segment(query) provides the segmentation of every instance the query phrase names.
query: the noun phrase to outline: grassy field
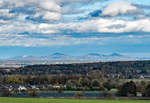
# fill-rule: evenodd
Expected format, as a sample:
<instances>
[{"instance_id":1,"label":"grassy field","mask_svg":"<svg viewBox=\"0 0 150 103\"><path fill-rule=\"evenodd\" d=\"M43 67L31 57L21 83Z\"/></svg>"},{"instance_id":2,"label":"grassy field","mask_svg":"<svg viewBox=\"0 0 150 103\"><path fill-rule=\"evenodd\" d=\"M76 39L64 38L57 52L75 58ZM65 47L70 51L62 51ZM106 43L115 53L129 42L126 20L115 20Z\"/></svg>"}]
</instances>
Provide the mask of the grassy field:
<instances>
[{"instance_id":1,"label":"grassy field","mask_svg":"<svg viewBox=\"0 0 150 103\"><path fill-rule=\"evenodd\" d=\"M85 100L81 99L83 100L77 99L54 99L42 98L44 99L40 98L0 98L0 103L150 103L150 101L146 100Z\"/></svg>"}]
</instances>

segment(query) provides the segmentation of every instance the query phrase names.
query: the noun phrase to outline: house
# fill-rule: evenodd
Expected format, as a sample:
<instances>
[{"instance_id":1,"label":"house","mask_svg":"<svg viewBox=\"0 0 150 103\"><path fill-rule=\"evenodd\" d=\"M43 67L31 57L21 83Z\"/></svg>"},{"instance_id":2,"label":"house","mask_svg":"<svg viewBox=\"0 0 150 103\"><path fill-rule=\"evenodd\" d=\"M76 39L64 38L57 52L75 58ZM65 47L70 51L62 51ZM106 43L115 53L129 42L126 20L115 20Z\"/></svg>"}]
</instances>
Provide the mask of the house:
<instances>
[{"instance_id":1,"label":"house","mask_svg":"<svg viewBox=\"0 0 150 103\"><path fill-rule=\"evenodd\" d=\"M65 85L62 87L67 88L67 86ZM76 85L75 86L76 88Z\"/></svg>"},{"instance_id":2,"label":"house","mask_svg":"<svg viewBox=\"0 0 150 103\"><path fill-rule=\"evenodd\" d=\"M24 86L19 86L18 90L21 91L26 91L28 89Z\"/></svg>"},{"instance_id":3,"label":"house","mask_svg":"<svg viewBox=\"0 0 150 103\"><path fill-rule=\"evenodd\" d=\"M54 85L53 88L57 89L62 87L58 85Z\"/></svg>"},{"instance_id":4,"label":"house","mask_svg":"<svg viewBox=\"0 0 150 103\"><path fill-rule=\"evenodd\" d=\"M146 79L150 79L150 75L144 75L145 80Z\"/></svg>"},{"instance_id":5,"label":"house","mask_svg":"<svg viewBox=\"0 0 150 103\"><path fill-rule=\"evenodd\" d=\"M141 75L140 74L139 79L144 79L144 77L145 76Z\"/></svg>"},{"instance_id":6,"label":"house","mask_svg":"<svg viewBox=\"0 0 150 103\"><path fill-rule=\"evenodd\" d=\"M13 86L9 86L8 89L10 91L12 91L14 89Z\"/></svg>"},{"instance_id":7,"label":"house","mask_svg":"<svg viewBox=\"0 0 150 103\"><path fill-rule=\"evenodd\" d=\"M56 89L62 88L66 88L66 85L54 85L53 88Z\"/></svg>"},{"instance_id":8,"label":"house","mask_svg":"<svg viewBox=\"0 0 150 103\"><path fill-rule=\"evenodd\" d=\"M34 85L31 85L31 88L34 89L39 90L39 88Z\"/></svg>"}]
</instances>

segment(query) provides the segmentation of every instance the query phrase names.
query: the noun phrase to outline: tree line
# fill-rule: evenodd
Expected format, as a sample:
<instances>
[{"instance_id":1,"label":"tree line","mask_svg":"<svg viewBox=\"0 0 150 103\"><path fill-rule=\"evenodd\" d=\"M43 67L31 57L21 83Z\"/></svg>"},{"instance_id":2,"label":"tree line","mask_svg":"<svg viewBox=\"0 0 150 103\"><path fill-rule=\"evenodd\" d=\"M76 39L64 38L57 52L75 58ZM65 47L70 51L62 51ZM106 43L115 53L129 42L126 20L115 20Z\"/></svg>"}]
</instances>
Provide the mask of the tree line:
<instances>
[{"instance_id":1,"label":"tree line","mask_svg":"<svg viewBox=\"0 0 150 103\"><path fill-rule=\"evenodd\" d=\"M18 68L14 69L9 69L11 68L5 69L7 68L3 69L1 67L0 71L0 75L17 75L15 74L22 75L35 75L52 74L63 74L67 75L74 74L85 75L89 72L93 71L94 70L98 70L103 71L104 75L106 76L113 76L120 75L120 78L122 75L122 78L128 78L132 79L133 78L137 78L137 76L142 75L150 75L150 61L123 61L121 62L106 62L92 63L88 63L70 64L62 64L44 65L32 65ZM113 77L109 77L111 78Z\"/></svg>"}]
</instances>

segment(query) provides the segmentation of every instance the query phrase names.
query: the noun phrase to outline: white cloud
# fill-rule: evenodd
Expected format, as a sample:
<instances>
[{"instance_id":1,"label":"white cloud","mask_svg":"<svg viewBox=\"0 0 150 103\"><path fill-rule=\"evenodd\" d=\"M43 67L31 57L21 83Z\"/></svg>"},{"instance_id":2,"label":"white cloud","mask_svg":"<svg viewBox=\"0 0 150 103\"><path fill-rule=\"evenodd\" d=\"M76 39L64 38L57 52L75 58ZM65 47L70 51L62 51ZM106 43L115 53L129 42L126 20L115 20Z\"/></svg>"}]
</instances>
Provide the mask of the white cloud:
<instances>
[{"instance_id":1,"label":"white cloud","mask_svg":"<svg viewBox=\"0 0 150 103\"><path fill-rule=\"evenodd\" d=\"M30 47L45 46L59 46L74 45L84 44L93 43L96 41L100 41L102 39L100 38L95 37L91 38L75 38L66 36L62 36L54 37L52 36L48 38L36 38L36 36L32 37L26 35L25 37L25 35L11 34L1 34L0 42L0 46L19 46Z\"/></svg>"},{"instance_id":2,"label":"white cloud","mask_svg":"<svg viewBox=\"0 0 150 103\"><path fill-rule=\"evenodd\" d=\"M97 20L98 24L97 27L98 25L98 32L115 32L119 33L126 32L140 32L138 31L146 32L150 32L150 19L141 19L133 21L124 20L120 20L112 19L111 20L107 19L100 19L102 20ZM115 26L117 25L121 26L120 28L116 28Z\"/></svg>"},{"instance_id":3,"label":"white cloud","mask_svg":"<svg viewBox=\"0 0 150 103\"><path fill-rule=\"evenodd\" d=\"M52 12L46 12L44 16L43 14L43 19L46 20L60 20L62 17L60 13Z\"/></svg>"},{"instance_id":4,"label":"white cloud","mask_svg":"<svg viewBox=\"0 0 150 103\"><path fill-rule=\"evenodd\" d=\"M21 11L23 15L24 13L24 9L26 8L27 10L31 8L33 12L35 12L35 14L33 13L34 14L30 14L28 15L34 19L40 18L42 16L43 19L46 20L60 20L62 17L61 9L62 9L60 5L61 4L56 3L56 1L52 0L2 0L0 3L0 5L5 4L5 7L2 8L5 8L5 12L4 9L2 9L0 10L1 16L11 16L15 15L9 12L10 11L15 8L19 8L18 7L20 8L20 13Z\"/></svg>"},{"instance_id":5,"label":"white cloud","mask_svg":"<svg viewBox=\"0 0 150 103\"><path fill-rule=\"evenodd\" d=\"M42 0L40 4L39 4L41 8L45 9L50 11L61 12L61 8L60 5L59 5L55 2L51 0L52 1L48 0Z\"/></svg>"},{"instance_id":6,"label":"white cloud","mask_svg":"<svg viewBox=\"0 0 150 103\"><path fill-rule=\"evenodd\" d=\"M27 32L32 33L37 32L38 33L39 32L38 27L36 24L33 24L29 22L28 23L24 22L16 21L10 21L0 26L0 34L7 34L11 33L9 34L13 33L17 33L15 34L20 33Z\"/></svg>"},{"instance_id":7,"label":"white cloud","mask_svg":"<svg viewBox=\"0 0 150 103\"><path fill-rule=\"evenodd\" d=\"M25 37L25 35L11 34L1 34L0 42L0 46L20 46L29 47L46 46L63 46L74 45L89 44L93 44L97 43L97 45L107 45L115 43L119 43L121 42L123 44L127 44L125 43L131 44L129 43L134 44L140 44L145 42L145 36L144 38L136 36L132 36L126 35L128 36L111 37L89 37L81 38L77 38L66 36L58 36L56 37L52 36L48 38L36 38L36 36L32 37L26 35ZM148 36L146 36L147 40L148 43L149 41L148 37L149 39L150 37Z\"/></svg>"},{"instance_id":8,"label":"white cloud","mask_svg":"<svg viewBox=\"0 0 150 103\"><path fill-rule=\"evenodd\" d=\"M0 23L5 24L3 23L8 23L8 21L4 20L0 20Z\"/></svg>"},{"instance_id":9,"label":"white cloud","mask_svg":"<svg viewBox=\"0 0 150 103\"><path fill-rule=\"evenodd\" d=\"M102 16L116 16L120 14L132 14L144 12L140 9L139 9L130 2L116 2L114 3L109 4L106 8L105 7L101 15Z\"/></svg>"},{"instance_id":10,"label":"white cloud","mask_svg":"<svg viewBox=\"0 0 150 103\"><path fill-rule=\"evenodd\" d=\"M15 14L9 13L9 9L0 9L0 17L4 17L7 18L5 17L10 18L15 16Z\"/></svg>"},{"instance_id":11,"label":"white cloud","mask_svg":"<svg viewBox=\"0 0 150 103\"><path fill-rule=\"evenodd\" d=\"M2 20L0 21L2 24L0 27L0 34L13 33L19 33L28 32L32 34L33 33L45 33L52 34L59 33L65 35L64 32L65 31L71 33L85 33L86 36L86 33L103 32L121 33L126 32L140 32L138 31L145 32L150 32L150 19L146 18L134 20L115 19L111 18L112 19L104 18L99 18L95 19L86 21L79 22L57 23L52 24L48 23L39 23L41 24L31 22L21 21L13 21L15 20L10 21L6 21ZM53 18L50 14L49 16L51 16L46 18L50 18L51 21L54 18L56 19L57 17L58 16L54 17ZM46 19L45 17L44 19Z\"/></svg>"},{"instance_id":12,"label":"white cloud","mask_svg":"<svg viewBox=\"0 0 150 103\"><path fill-rule=\"evenodd\" d=\"M92 3L99 1L108 1L106 0L0 0L0 7L3 3L5 5L1 8L9 9L10 11L12 10L16 10L16 15L18 12L18 16L20 14L29 13L28 15L31 21L32 20L39 22L51 21L54 20L54 22L59 20L63 19L64 16L63 16L65 12L65 16L67 14L71 14L70 11L78 13L79 11L81 12L83 12L78 9L79 5L81 8L83 4L84 5ZM70 9L68 10L64 9L66 5L71 5L66 9ZM75 5L77 4L78 6L71 7L75 4ZM14 15L10 13L6 15ZM73 8L71 11L70 8ZM44 20L41 20L42 19Z\"/></svg>"},{"instance_id":13,"label":"white cloud","mask_svg":"<svg viewBox=\"0 0 150 103\"><path fill-rule=\"evenodd\" d=\"M121 20L115 19L108 19L100 18L98 19L91 20L87 21L79 22L66 23L50 24L44 23L39 25L39 28L42 29L46 30L51 29L60 31L60 32L64 30L66 31L67 30L71 30L71 32L87 33L98 32L110 32L114 33L131 32L140 32L138 31L145 32L150 32L150 19L145 18L143 19L139 19L134 21L119 19Z\"/></svg>"},{"instance_id":14,"label":"white cloud","mask_svg":"<svg viewBox=\"0 0 150 103\"><path fill-rule=\"evenodd\" d=\"M56 2L61 3L89 3L99 1L103 1L101 0L56 0ZM105 1L107 0L102 0Z\"/></svg>"},{"instance_id":15,"label":"white cloud","mask_svg":"<svg viewBox=\"0 0 150 103\"><path fill-rule=\"evenodd\" d=\"M87 32L85 31L89 32L93 30L93 31L98 32L110 32L115 33L130 32L140 32L138 31L146 32L150 32L150 19L141 19L133 21L128 20L124 20L110 19L95 19L97 20L93 20L83 23L84 24L80 24L80 28L77 29L81 32L83 31ZM117 26L119 27L116 27Z\"/></svg>"},{"instance_id":16,"label":"white cloud","mask_svg":"<svg viewBox=\"0 0 150 103\"><path fill-rule=\"evenodd\" d=\"M3 3L3 1L0 1L0 7L2 7Z\"/></svg>"}]
</instances>

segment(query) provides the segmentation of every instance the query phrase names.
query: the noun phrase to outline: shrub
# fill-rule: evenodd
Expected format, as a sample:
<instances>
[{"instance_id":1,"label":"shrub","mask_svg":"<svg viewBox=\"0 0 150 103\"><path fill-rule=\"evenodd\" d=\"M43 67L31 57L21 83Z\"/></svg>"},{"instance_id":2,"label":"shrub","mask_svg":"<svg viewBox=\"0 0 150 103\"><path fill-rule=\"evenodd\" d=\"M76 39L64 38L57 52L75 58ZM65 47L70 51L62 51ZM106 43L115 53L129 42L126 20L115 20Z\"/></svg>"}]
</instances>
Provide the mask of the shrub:
<instances>
[{"instance_id":1,"label":"shrub","mask_svg":"<svg viewBox=\"0 0 150 103\"><path fill-rule=\"evenodd\" d=\"M19 93L19 90L16 88L15 87L13 91L15 94Z\"/></svg>"},{"instance_id":2,"label":"shrub","mask_svg":"<svg viewBox=\"0 0 150 103\"><path fill-rule=\"evenodd\" d=\"M59 89L58 87L58 93L63 93L63 90L61 86Z\"/></svg>"},{"instance_id":3,"label":"shrub","mask_svg":"<svg viewBox=\"0 0 150 103\"><path fill-rule=\"evenodd\" d=\"M32 90L28 90L28 92L27 92L30 97L36 97L40 96L40 93L35 89L30 89Z\"/></svg>"},{"instance_id":4,"label":"shrub","mask_svg":"<svg viewBox=\"0 0 150 103\"><path fill-rule=\"evenodd\" d=\"M75 98L81 98L83 95L80 93L76 93L75 96Z\"/></svg>"}]
</instances>

